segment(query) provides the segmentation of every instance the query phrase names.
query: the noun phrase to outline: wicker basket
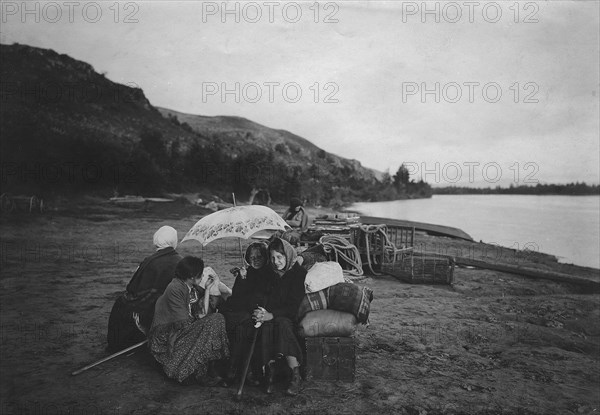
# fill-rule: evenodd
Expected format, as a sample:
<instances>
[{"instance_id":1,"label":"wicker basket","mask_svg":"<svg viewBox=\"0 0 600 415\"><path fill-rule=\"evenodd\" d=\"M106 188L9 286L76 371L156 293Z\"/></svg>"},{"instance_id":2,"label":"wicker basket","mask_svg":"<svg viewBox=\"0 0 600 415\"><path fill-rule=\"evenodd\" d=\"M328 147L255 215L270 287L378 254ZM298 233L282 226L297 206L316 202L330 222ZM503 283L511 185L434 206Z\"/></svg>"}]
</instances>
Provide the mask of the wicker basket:
<instances>
[{"instance_id":1,"label":"wicker basket","mask_svg":"<svg viewBox=\"0 0 600 415\"><path fill-rule=\"evenodd\" d=\"M411 283L440 284L452 284L454 280L453 276L455 263L453 258L441 255L430 253L412 253L398 258L394 261L386 262L382 263L381 270L405 282Z\"/></svg>"}]
</instances>

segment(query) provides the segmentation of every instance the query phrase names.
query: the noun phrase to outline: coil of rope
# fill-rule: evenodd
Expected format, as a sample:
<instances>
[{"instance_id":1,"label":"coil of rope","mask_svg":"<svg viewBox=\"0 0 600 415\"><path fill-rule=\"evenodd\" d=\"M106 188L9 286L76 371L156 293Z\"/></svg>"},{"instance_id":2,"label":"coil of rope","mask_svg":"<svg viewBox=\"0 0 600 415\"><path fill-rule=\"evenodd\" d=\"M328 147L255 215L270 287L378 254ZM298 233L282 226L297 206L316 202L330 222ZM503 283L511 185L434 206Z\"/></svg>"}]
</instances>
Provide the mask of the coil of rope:
<instances>
[{"instance_id":1,"label":"coil of rope","mask_svg":"<svg viewBox=\"0 0 600 415\"><path fill-rule=\"evenodd\" d=\"M342 258L347 263L355 269L343 271L354 276L363 276L363 271L359 251L355 245L350 244L348 240L340 236L334 235L324 235L319 240L319 242L323 247L324 252L329 255L334 254L336 262L340 262L337 259Z\"/></svg>"},{"instance_id":2,"label":"coil of rope","mask_svg":"<svg viewBox=\"0 0 600 415\"><path fill-rule=\"evenodd\" d=\"M382 237L383 243L382 251L384 255L388 254L392 254L396 251L396 247L390 240L387 234L387 229L386 225L382 224L377 225L373 224L368 225L366 224L361 224L360 227L361 231L363 231L365 235L365 245L367 261L367 265L371 272L375 275L383 275L374 270L373 265L371 261L371 255L369 243L370 238L369 235L372 234L380 233Z\"/></svg>"}]
</instances>

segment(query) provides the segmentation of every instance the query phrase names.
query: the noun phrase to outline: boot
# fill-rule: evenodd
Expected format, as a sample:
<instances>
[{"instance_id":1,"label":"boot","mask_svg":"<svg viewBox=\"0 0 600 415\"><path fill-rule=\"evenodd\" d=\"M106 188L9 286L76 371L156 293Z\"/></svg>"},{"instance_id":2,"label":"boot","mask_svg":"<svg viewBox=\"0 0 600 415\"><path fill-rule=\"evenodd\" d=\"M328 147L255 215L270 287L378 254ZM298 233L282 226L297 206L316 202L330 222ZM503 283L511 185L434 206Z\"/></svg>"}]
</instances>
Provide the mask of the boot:
<instances>
[{"instance_id":1,"label":"boot","mask_svg":"<svg viewBox=\"0 0 600 415\"><path fill-rule=\"evenodd\" d=\"M292 370L292 378L286 391L285 392L286 395L290 396L294 396L298 394L299 392L300 385L301 379L300 374L299 367L294 367Z\"/></svg>"},{"instance_id":2,"label":"boot","mask_svg":"<svg viewBox=\"0 0 600 415\"><path fill-rule=\"evenodd\" d=\"M237 367L236 363L233 358L232 360L231 358L227 371L226 376L225 378L228 382L233 383L237 374Z\"/></svg>"},{"instance_id":3,"label":"boot","mask_svg":"<svg viewBox=\"0 0 600 415\"><path fill-rule=\"evenodd\" d=\"M212 386L229 387L230 385L226 380L221 377L217 368L217 361L209 361L208 366L207 373L205 377L201 379L201 383L204 383L205 386Z\"/></svg>"},{"instance_id":4,"label":"boot","mask_svg":"<svg viewBox=\"0 0 600 415\"><path fill-rule=\"evenodd\" d=\"M256 377L253 372L253 370L249 370L246 376L245 384L249 386L251 386L255 387L260 385L260 382Z\"/></svg>"},{"instance_id":5,"label":"boot","mask_svg":"<svg viewBox=\"0 0 600 415\"><path fill-rule=\"evenodd\" d=\"M275 373L275 363L274 361L270 361L267 366L267 384L266 393L271 395L274 391Z\"/></svg>"}]
</instances>

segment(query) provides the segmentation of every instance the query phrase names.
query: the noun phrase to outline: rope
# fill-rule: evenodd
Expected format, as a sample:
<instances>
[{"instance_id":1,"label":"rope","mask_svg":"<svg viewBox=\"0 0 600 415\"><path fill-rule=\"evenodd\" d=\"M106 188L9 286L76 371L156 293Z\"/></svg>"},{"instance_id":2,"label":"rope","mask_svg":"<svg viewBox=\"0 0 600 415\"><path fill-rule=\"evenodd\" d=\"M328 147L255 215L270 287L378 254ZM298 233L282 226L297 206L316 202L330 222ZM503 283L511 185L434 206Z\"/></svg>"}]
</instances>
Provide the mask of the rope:
<instances>
[{"instance_id":1,"label":"rope","mask_svg":"<svg viewBox=\"0 0 600 415\"><path fill-rule=\"evenodd\" d=\"M357 247L351 244L343 237L335 235L325 235L320 238L319 242L323 247L324 252L327 254L335 254L335 258L337 262L340 257L348 264L356 269L346 270L343 272L347 272L352 275L357 276L362 276L363 274L362 264L360 259L360 255Z\"/></svg>"},{"instance_id":2,"label":"rope","mask_svg":"<svg viewBox=\"0 0 600 415\"><path fill-rule=\"evenodd\" d=\"M386 232L387 226L383 224L376 225L374 224L369 225L361 224L360 227L361 231L363 231L365 235L365 244L366 254L369 270L375 275L383 275L375 271L371 262L371 258L369 242L369 234L381 233L384 242L383 245L383 254L390 253L394 254L397 249L395 245L390 241L389 237Z\"/></svg>"},{"instance_id":3,"label":"rope","mask_svg":"<svg viewBox=\"0 0 600 415\"><path fill-rule=\"evenodd\" d=\"M324 252L329 255L334 253L336 262L341 258L350 265L356 270L343 271L352 275L359 276L364 275L360 253L357 247L349 242L346 238L336 235L326 235L320 238L319 242L323 247ZM387 226L384 224L369 224L371 225L361 224L359 229L364 233L365 239L365 246L368 268L373 275L384 275L375 271L372 262L371 258L370 235L380 233L382 240L382 255L391 255L395 256L398 249L390 239L387 233Z\"/></svg>"}]
</instances>

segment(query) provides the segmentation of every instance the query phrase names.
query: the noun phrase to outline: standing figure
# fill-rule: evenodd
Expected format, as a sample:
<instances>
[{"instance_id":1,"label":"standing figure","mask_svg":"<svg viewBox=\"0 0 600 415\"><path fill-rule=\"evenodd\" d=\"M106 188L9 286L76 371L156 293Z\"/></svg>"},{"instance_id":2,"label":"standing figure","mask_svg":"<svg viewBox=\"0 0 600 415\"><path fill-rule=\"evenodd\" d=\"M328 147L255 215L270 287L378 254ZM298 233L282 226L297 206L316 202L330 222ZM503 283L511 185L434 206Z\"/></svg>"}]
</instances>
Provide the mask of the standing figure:
<instances>
[{"instance_id":1,"label":"standing figure","mask_svg":"<svg viewBox=\"0 0 600 415\"><path fill-rule=\"evenodd\" d=\"M177 231L169 226L163 226L153 235L153 242L156 248L156 252L145 259L137 268L125 291L118 298L112 308L108 323L107 344L107 352L113 353L140 342L146 338L146 334L152 323L155 303L159 296L161 296L173 277L177 264L182 258L176 250L178 238Z\"/></svg>"},{"instance_id":2,"label":"standing figure","mask_svg":"<svg viewBox=\"0 0 600 415\"><path fill-rule=\"evenodd\" d=\"M215 362L229 357L229 346L226 334L224 315L212 312L210 305L210 291L219 285L218 277L210 276L204 289L198 287L201 280L204 264L202 259L187 255L176 266L175 277L169 284L164 293L156 302L154 319L148 337L149 348L156 361L162 364L163 370L167 376L180 382L194 380L206 386L214 386L222 380L216 373Z\"/></svg>"},{"instance_id":3,"label":"standing figure","mask_svg":"<svg viewBox=\"0 0 600 415\"><path fill-rule=\"evenodd\" d=\"M269 245L269 256L272 268L276 275L268 289L265 303L263 307L256 308L253 312L253 319L257 322L263 323L260 329L259 342L257 342L257 356L267 367L267 393L272 393L274 384L276 359L285 359L291 376L291 380L286 390L286 395L297 395L300 382L299 366L302 362L302 349L296 336L297 312L305 293L304 282L307 271L296 262L296 252L288 242L276 237Z\"/></svg>"}]
</instances>

